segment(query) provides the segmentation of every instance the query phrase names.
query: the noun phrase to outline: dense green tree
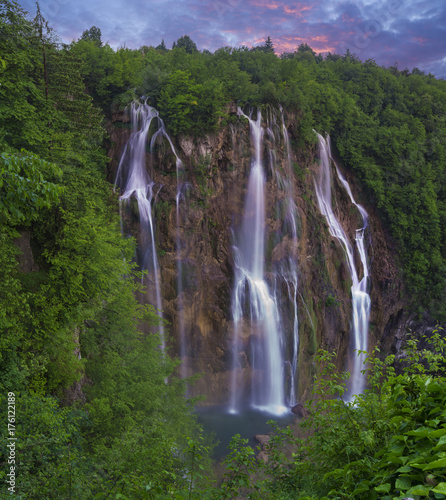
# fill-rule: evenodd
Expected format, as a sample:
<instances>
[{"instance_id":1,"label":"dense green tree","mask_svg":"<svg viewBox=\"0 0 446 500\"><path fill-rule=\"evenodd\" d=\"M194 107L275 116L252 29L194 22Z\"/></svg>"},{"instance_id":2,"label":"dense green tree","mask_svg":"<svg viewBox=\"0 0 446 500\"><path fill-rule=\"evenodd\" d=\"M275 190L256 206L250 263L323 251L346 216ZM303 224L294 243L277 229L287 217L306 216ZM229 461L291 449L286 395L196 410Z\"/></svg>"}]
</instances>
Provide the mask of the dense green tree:
<instances>
[{"instance_id":1,"label":"dense green tree","mask_svg":"<svg viewBox=\"0 0 446 500\"><path fill-rule=\"evenodd\" d=\"M93 42L99 47L103 46L102 45L102 40L101 38L102 36L100 28L96 27L97 26L92 26L90 29L86 30L82 33L81 40L85 40Z\"/></svg>"},{"instance_id":2,"label":"dense green tree","mask_svg":"<svg viewBox=\"0 0 446 500\"><path fill-rule=\"evenodd\" d=\"M313 62L315 61L316 53L305 43L301 43L298 47L294 55L297 59L304 60L309 62Z\"/></svg>"},{"instance_id":3,"label":"dense green tree","mask_svg":"<svg viewBox=\"0 0 446 500\"><path fill-rule=\"evenodd\" d=\"M156 48L156 49L161 51L163 52L167 52L168 50L165 44L164 39L162 39L161 44L159 44Z\"/></svg>"},{"instance_id":4,"label":"dense green tree","mask_svg":"<svg viewBox=\"0 0 446 500\"><path fill-rule=\"evenodd\" d=\"M2 56L3 63L0 69L2 84L0 88L0 144L8 144L19 149L23 147L28 148L32 145L36 149L44 148L48 140L45 136L45 128L41 125L46 123L49 110L45 94L39 91L43 86L43 79L34 77L39 68L40 54L40 45L31 42L36 36L32 23L25 17L25 13L16 2L6 1L0 4L0 52Z\"/></svg>"},{"instance_id":5,"label":"dense green tree","mask_svg":"<svg viewBox=\"0 0 446 500\"><path fill-rule=\"evenodd\" d=\"M265 42L263 50L268 53L274 53L274 46L270 36L268 36Z\"/></svg>"},{"instance_id":6,"label":"dense green tree","mask_svg":"<svg viewBox=\"0 0 446 500\"><path fill-rule=\"evenodd\" d=\"M187 71L178 70L170 75L167 79L166 84L161 92L158 102L158 106L161 113L168 120L169 128L174 134L183 133L195 133L202 134L216 127L218 117L220 116L223 102L223 97L222 86L220 82L210 80L202 85L197 83L191 78L191 74Z\"/></svg>"},{"instance_id":7,"label":"dense green tree","mask_svg":"<svg viewBox=\"0 0 446 500\"><path fill-rule=\"evenodd\" d=\"M51 207L58 199L63 190L62 186L53 183L48 180L58 178L63 174L57 166L40 159L35 155L23 151L19 153L4 153L0 155L0 214L3 222L13 226L35 219L38 215L38 210Z\"/></svg>"},{"instance_id":8,"label":"dense green tree","mask_svg":"<svg viewBox=\"0 0 446 500\"><path fill-rule=\"evenodd\" d=\"M192 54L199 51L196 45L188 35L183 35L185 36L180 37L174 44L172 48L176 48L179 49L184 48L187 53Z\"/></svg>"}]
</instances>

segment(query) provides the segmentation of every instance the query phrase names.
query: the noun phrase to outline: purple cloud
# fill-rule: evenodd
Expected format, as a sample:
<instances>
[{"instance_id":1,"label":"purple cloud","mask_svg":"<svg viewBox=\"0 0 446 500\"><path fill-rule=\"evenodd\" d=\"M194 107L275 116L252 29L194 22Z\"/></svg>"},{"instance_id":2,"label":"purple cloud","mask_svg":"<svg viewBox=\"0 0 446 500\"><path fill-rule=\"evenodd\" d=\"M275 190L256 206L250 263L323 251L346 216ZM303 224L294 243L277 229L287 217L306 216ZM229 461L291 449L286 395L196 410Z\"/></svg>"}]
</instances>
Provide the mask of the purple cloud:
<instances>
[{"instance_id":1,"label":"purple cloud","mask_svg":"<svg viewBox=\"0 0 446 500\"><path fill-rule=\"evenodd\" d=\"M282 1L278 0L247 0L243 2L236 0L187 0L180 2L172 0L98 0L94 2L83 0L41 0L41 10L64 42L79 38L84 30L94 25L101 29L104 40L114 47L124 46L135 48L144 45L158 45L163 38L168 47L181 36L187 34L195 41L200 49L214 50L222 46L256 45L271 37L278 53L295 50L300 43L307 43L317 52L334 52L343 53L348 49L362 59L372 58L380 65L398 64L401 69L417 67L433 73L438 77L446 78L446 5L443 0L362 0L355 1L323 0ZM22 7L34 14L36 5L30 0L21 0Z\"/></svg>"}]
</instances>

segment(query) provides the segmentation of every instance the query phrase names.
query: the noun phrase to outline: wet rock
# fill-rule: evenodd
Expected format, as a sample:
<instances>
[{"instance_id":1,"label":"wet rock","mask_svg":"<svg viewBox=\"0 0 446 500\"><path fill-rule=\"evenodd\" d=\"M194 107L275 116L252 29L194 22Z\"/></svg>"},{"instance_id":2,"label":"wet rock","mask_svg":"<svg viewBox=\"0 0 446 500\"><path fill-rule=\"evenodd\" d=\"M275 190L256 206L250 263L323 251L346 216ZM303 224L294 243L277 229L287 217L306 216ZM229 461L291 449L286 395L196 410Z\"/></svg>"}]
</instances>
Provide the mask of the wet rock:
<instances>
[{"instance_id":1,"label":"wet rock","mask_svg":"<svg viewBox=\"0 0 446 500\"><path fill-rule=\"evenodd\" d=\"M255 435L255 439L262 445L262 447L267 445L268 444L270 440L270 436L268 435L261 435L257 434L259 435Z\"/></svg>"},{"instance_id":2,"label":"wet rock","mask_svg":"<svg viewBox=\"0 0 446 500\"><path fill-rule=\"evenodd\" d=\"M309 413L302 403L298 403L291 408L291 412L300 418L305 418L309 416Z\"/></svg>"}]
</instances>

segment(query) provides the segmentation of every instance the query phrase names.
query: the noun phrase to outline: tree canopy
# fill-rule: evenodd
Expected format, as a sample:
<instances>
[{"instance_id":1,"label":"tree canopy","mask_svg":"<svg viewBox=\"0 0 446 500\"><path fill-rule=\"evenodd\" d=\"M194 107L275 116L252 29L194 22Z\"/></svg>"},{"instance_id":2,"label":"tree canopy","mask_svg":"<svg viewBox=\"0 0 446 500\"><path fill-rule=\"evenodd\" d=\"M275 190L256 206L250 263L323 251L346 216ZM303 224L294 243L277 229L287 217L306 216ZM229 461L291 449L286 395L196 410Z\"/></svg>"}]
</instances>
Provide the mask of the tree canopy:
<instances>
[{"instance_id":1,"label":"tree canopy","mask_svg":"<svg viewBox=\"0 0 446 500\"><path fill-rule=\"evenodd\" d=\"M196 45L188 35L185 35L181 37L175 42L173 42L173 47L171 48L180 48L178 49L184 48L184 49L187 53L192 54L199 51Z\"/></svg>"},{"instance_id":2,"label":"tree canopy","mask_svg":"<svg viewBox=\"0 0 446 500\"><path fill-rule=\"evenodd\" d=\"M93 25L90 29L86 30L82 33L81 40L85 40L93 42L99 47L103 46L102 45L102 41L101 37L102 37L101 31L98 27L94 26Z\"/></svg>"}]
</instances>

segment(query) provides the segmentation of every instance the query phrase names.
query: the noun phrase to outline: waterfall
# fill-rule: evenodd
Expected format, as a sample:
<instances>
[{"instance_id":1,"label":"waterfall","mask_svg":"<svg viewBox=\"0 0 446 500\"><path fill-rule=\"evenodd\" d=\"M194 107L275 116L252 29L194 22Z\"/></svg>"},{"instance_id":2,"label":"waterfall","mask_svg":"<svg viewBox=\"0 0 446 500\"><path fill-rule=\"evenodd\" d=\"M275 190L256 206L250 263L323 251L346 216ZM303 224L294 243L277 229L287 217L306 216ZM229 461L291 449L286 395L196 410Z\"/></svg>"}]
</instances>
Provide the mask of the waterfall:
<instances>
[{"instance_id":1,"label":"waterfall","mask_svg":"<svg viewBox=\"0 0 446 500\"><path fill-rule=\"evenodd\" d=\"M336 165L337 175L345 188L352 202L358 209L361 215L363 223L362 227L356 230L356 235L355 239L363 270L363 278L357 283L355 288L352 287L353 313L354 351L366 351L368 347L367 342L371 303L368 291L368 283L369 273L364 235L368 225L368 215L365 209L355 201L348 183ZM352 376L352 385L349 394L352 398L355 394L359 394L364 390L365 382L365 378L361 372L364 367L365 354L361 354L355 357Z\"/></svg>"},{"instance_id":2,"label":"waterfall","mask_svg":"<svg viewBox=\"0 0 446 500\"><path fill-rule=\"evenodd\" d=\"M160 280L160 272L156 247L155 231L152 216L152 204L154 200L154 190L155 184L150 178L145 166L146 147L153 118L157 118L157 128L150 140L150 151L153 152L156 143L166 139L176 159L176 165L178 184L178 192L181 192L180 176L183 168L182 163L175 151L172 141L166 131L163 120L159 116L158 111L147 104L135 101L130 104L130 116L132 131L131 135L124 148L118 168L115 183L121 190L120 204L129 204L132 198L137 199L140 225L138 248L140 256L139 261L142 270L147 270L149 282L154 290L153 302L157 309L158 316L162 319L162 302ZM182 275L180 254L181 246L179 240L179 201L180 195L177 195L177 225L178 277L178 293L180 298L182 289L181 280ZM179 297L179 313L180 349L181 358L185 357L185 344L182 309ZM163 323L160 321L159 332L163 347L165 334Z\"/></svg>"},{"instance_id":3,"label":"waterfall","mask_svg":"<svg viewBox=\"0 0 446 500\"><path fill-rule=\"evenodd\" d=\"M230 412L237 413L242 405L243 389L238 373L240 372L239 354L245 336L243 327L246 319L249 328L252 377L250 403L254 408L278 415L288 410L285 406L283 349L279 329L279 314L275 298L270 292L264 276L265 220L265 178L261 156L263 132L260 110L255 121L246 115L238 108L238 114L248 119L255 152L251 167L241 231L236 234L237 241L233 248L235 267L235 276L232 300L232 314L234 327L232 387L230 406Z\"/></svg>"},{"instance_id":4,"label":"waterfall","mask_svg":"<svg viewBox=\"0 0 446 500\"><path fill-rule=\"evenodd\" d=\"M291 150L288 132L284 120L283 111L280 107L281 117L281 125L287 157L287 180L286 184L287 204L287 220L291 229L292 249L292 256L288 258L289 268L288 275L283 274L287 284L288 296L291 301L294 312L293 317L293 333L292 337L293 345L291 367L291 378L289 398L289 404L292 408L296 403L296 391L295 384L297 375L298 361L299 337L299 330L297 300L298 286L297 253L298 246L297 235L297 208L294 200L293 183L292 185L293 174L293 170L291 158Z\"/></svg>"},{"instance_id":5,"label":"waterfall","mask_svg":"<svg viewBox=\"0 0 446 500\"><path fill-rule=\"evenodd\" d=\"M292 407L296 404L296 383L298 363L299 335L298 306L297 302L298 286L298 269L297 208L294 200L293 183L293 171L289 136L284 120L283 111L281 107L278 112L270 110L268 114L267 133L269 137L269 149L270 169L276 181L279 192L276 203L276 210L282 223L277 235L284 252L279 260L273 260L273 271L275 275L275 285L274 294L276 303L280 306L280 329L283 333L286 349L284 355L288 373L287 396L288 405ZM282 149L284 154L283 165L276 160ZM276 119L279 114L280 120Z\"/></svg>"},{"instance_id":6,"label":"waterfall","mask_svg":"<svg viewBox=\"0 0 446 500\"><path fill-rule=\"evenodd\" d=\"M145 153L148 134L153 118L158 117L158 113L155 109L144 103L133 102L130 107L130 113L132 133L125 147L119 163L115 184L121 189L120 204L130 204L131 198L137 199L140 224L139 242L140 258L140 263L142 270L147 270L149 274L149 280L153 280L155 303L158 315L162 320L162 303L160 285L160 275L155 240L155 235L152 216L152 205L154 184L147 173L145 165ZM158 331L164 348L164 326L161 320Z\"/></svg>"},{"instance_id":7,"label":"waterfall","mask_svg":"<svg viewBox=\"0 0 446 500\"><path fill-rule=\"evenodd\" d=\"M343 247L352 281L351 291L352 295L352 306L353 312L352 325L353 347L354 351L366 351L368 342L368 329L371 303L368 291L368 284L369 272L364 238L364 234L368 224L368 215L364 208L356 203L347 181L336 166L337 175L345 188L352 202L358 209L362 218L363 226L356 230L356 242L363 270L363 276L361 281L355 263L353 249L344 230L333 212L331 196L331 174L330 163L331 155L329 138L325 139L317 133L321 163L319 177L315 184L318 203L321 213L326 217L331 235L338 239ZM351 376L351 384L348 394L350 399L364 391L365 383L365 377L361 372L364 368L365 354L357 355L353 355L353 368Z\"/></svg>"},{"instance_id":8,"label":"waterfall","mask_svg":"<svg viewBox=\"0 0 446 500\"><path fill-rule=\"evenodd\" d=\"M177 298L178 327L179 337L180 357L182 361L180 370L183 378L186 376L187 369L186 362L186 337L184 325L184 307L182 294L183 290L183 281L182 283L183 271L182 258L181 254L183 249L180 236L181 218L181 212L180 208L181 200L184 200L184 192L189 186L181 180L184 174L183 164L176 152L172 141L165 128L163 120L158 117L159 127L152 137L150 147L152 152L157 141L162 141L163 137L166 138L176 159L176 175L177 181L176 204L176 241L177 263Z\"/></svg>"}]
</instances>

